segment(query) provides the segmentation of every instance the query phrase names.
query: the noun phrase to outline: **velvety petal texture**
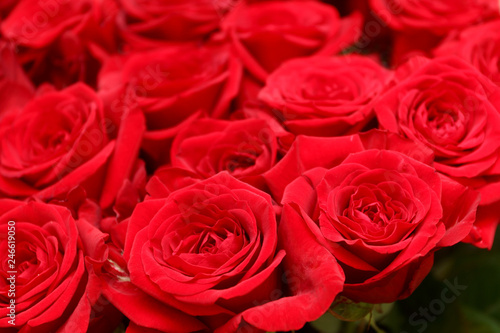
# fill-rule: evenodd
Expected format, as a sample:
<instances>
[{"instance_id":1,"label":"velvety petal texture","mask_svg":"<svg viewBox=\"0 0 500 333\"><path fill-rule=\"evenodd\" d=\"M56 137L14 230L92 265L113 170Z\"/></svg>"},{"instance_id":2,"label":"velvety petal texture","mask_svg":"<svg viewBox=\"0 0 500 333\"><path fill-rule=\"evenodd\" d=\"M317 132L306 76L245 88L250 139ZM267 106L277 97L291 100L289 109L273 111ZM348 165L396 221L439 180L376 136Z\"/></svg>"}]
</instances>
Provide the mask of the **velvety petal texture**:
<instances>
[{"instance_id":1,"label":"velvety petal texture","mask_svg":"<svg viewBox=\"0 0 500 333\"><path fill-rule=\"evenodd\" d=\"M499 192L490 190L497 184L500 173L500 88L475 68L458 57L442 57L431 60L424 58L417 58L398 69L397 80L377 101L374 107L381 127L400 134L414 141L422 143L432 149L435 155L435 169L467 186L471 186L481 192L481 205L485 206L500 201ZM489 227L483 231L479 228L471 242L482 247L491 247L492 243L480 240L492 239ZM483 225L480 221L477 226Z\"/></svg>"},{"instance_id":2,"label":"velvety petal texture","mask_svg":"<svg viewBox=\"0 0 500 333\"><path fill-rule=\"evenodd\" d=\"M109 0L98 1L94 0L49 0L45 1L31 0L17 1L11 12L0 25L0 31L4 38L19 46L16 56L25 69L29 76L37 85L48 82L61 89L71 84L81 81L94 84L101 62L103 53L116 51L116 42L114 36L114 25L110 23L109 18L113 16L113 9L115 5Z\"/></svg>"},{"instance_id":3,"label":"velvety petal texture","mask_svg":"<svg viewBox=\"0 0 500 333\"><path fill-rule=\"evenodd\" d=\"M381 16L391 27L397 30L412 29L422 29L431 30L438 34L443 34L457 27L463 27L489 17L493 16L498 9L498 2L489 0L469 0L457 2L446 0L432 1L428 0L422 1L418 1L398 0L394 1L386 0L370 0L370 4L377 14Z\"/></svg>"},{"instance_id":4,"label":"velvety petal texture","mask_svg":"<svg viewBox=\"0 0 500 333\"><path fill-rule=\"evenodd\" d=\"M220 21L225 13L238 3L236 1L214 0L199 0L187 1L183 0L167 1L156 0L152 1L130 0L120 0L121 10L118 16L118 24L121 35L129 48L136 49L153 48L175 42L193 41L200 40L218 29Z\"/></svg>"},{"instance_id":5,"label":"velvety petal texture","mask_svg":"<svg viewBox=\"0 0 500 333\"><path fill-rule=\"evenodd\" d=\"M91 314L100 294L98 281L89 278L85 260L101 259L104 254L95 251L103 234L96 229L94 231L87 221L79 221L85 228L79 229L68 208L37 202L21 202L3 198L0 202L0 220L1 232L0 245L2 256L2 266L0 282L0 326L2 330L13 327L8 322L11 318L7 316L9 311L11 284L8 278L15 274L15 284L16 328L28 332L79 332L83 333L99 324L97 320L91 320ZM15 254L12 262L8 256L9 240L15 244ZM114 318L121 319L121 315L109 312L108 322L113 322ZM107 312L103 307L93 314L99 316ZM9 238L7 230L13 231L14 238ZM14 270L9 264L14 265Z\"/></svg>"},{"instance_id":6,"label":"velvety petal texture","mask_svg":"<svg viewBox=\"0 0 500 333\"><path fill-rule=\"evenodd\" d=\"M429 55L432 51L446 35L476 24L479 24L492 19L498 19L500 16L498 0L466 0L462 1L444 0L421 0L417 1L407 0L369 0L370 7L377 16L384 22L384 26L388 26L392 29L391 34L393 38L391 57L393 63L397 65L415 55Z\"/></svg>"},{"instance_id":7,"label":"velvety petal texture","mask_svg":"<svg viewBox=\"0 0 500 333\"><path fill-rule=\"evenodd\" d=\"M500 18L487 23L471 27L459 32L451 34L433 51L433 55L438 56L445 56L450 54L454 54L460 57L470 63L478 69L487 77L491 79L495 84L500 85L500 37L497 32L500 28Z\"/></svg>"},{"instance_id":8,"label":"velvety petal texture","mask_svg":"<svg viewBox=\"0 0 500 333\"><path fill-rule=\"evenodd\" d=\"M363 129L374 117L372 106L373 99L377 97L391 77L390 72L370 58L356 55L333 57L318 57L304 58L287 61L269 76L264 87L259 93L258 98L271 107L274 113L278 113L278 118L283 120L285 127L293 133L298 134L329 137L356 133Z\"/></svg>"},{"instance_id":9,"label":"velvety petal texture","mask_svg":"<svg viewBox=\"0 0 500 333\"><path fill-rule=\"evenodd\" d=\"M262 174L270 169L276 163L278 152L278 140L273 128L263 119L247 119L236 121L229 121L210 119L202 119L194 121L180 131L173 143L171 153L171 167L183 169L197 174L201 178L208 178L222 171L227 171L233 176L256 187L263 187L263 182Z\"/></svg>"},{"instance_id":10,"label":"velvety petal texture","mask_svg":"<svg viewBox=\"0 0 500 333\"><path fill-rule=\"evenodd\" d=\"M472 229L475 220L479 197L478 193L440 174L428 164L432 155L428 149L388 133L373 131L366 134L335 138L311 138L299 136L288 154L276 167L278 174L283 175L287 173L287 165L299 165L299 170L289 169L290 174L275 181L273 169L267 175L271 188L278 191L285 186L281 201L284 207L279 234L296 232L297 224L306 229L321 247L329 252L341 265L346 278L342 294L356 302L389 303L409 296L429 272L433 262L433 255L436 250L462 241ZM321 156L314 152L321 145L346 148L325 150ZM329 271L330 267L317 262L317 268L307 272ZM413 145L417 160L403 153ZM283 235L284 248L288 249L297 245L288 243ZM293 254L289 254L287 260L294 260Z\"/></svg>"},{"instance_id":11,"label":"velvety petal texture","mask_svg":"<svg viewBox=\"0 0 500 333\"><path fill-rule=\"evenodd\" d=\"M220 332L233 332L246 325L253 329L268 330L287 330L300 328L309 320L316 319L324 313L342 287L343 276L334 259L326 255L326 250L318 250L331 268L328 275L321 276L329 293L318 296L323 302L310 304L318 291L310 288L311 277L299 274L300 282L298 286L289 277L287 267L284 272L281 267L286 251L278 246L278 229L275 212L269 196L223 172L210 178L172 192L166 197L153 197L138 205L130 220L126 238L124 258L130 275L130 281L141 294L138 299L153 299L167 309L163 314L164 320L177 323L183 332L190 332L202 329ZM164 331L169 331L146 318L122 301L118 305L136 325ZM301 266L300 260L289 263L291 267ZM285 295L287 283L292 287ZM275 321L277 315L284 320ZM178 315L179 311L185 312L184 316ZM310 248L304 243L304 249ZM291 234L289 238L297 237ZM308 303L308 309L303 308Z\"/></svg>"},{"instance_id":12,"label":"velvety petal texture","mask_svg":"<svg viewBox=\"0 0 500 333\"><path fill-rule=\"evenodd\" d=\"M200 111L217 118L225 115L232 100L237 93L241 75L241 65L235 59L227 45L200 45L174 46L126 56L110 58L100 73L99 82L99 92L105 102L106 116L119 126L123 115L133 109L139 109L144 115L146 122L146 132L142 139L142 147L148 158L157 163L163 164L169 160L168 150L174 137L179 131L183 122L198 117Z\"/></svg>"},{"instance_id":13,"label":"velvety petal texture","mask_svg":"<svg viewBox=\"0 0 500 333\"><path fill-rule=\"evenodd\" d=\"M315 55L333 55L350 46L359 37L361 20L361 15L355 14L342 19L335 8L313 0L306 1L266 1L251 3L242 3L234 8L223 21L221 27L223 32L232 42L237 54L244 64L246 69L257 79L265 81L269 73L274 70L286 60L294 58Z\"/></svg>"},{"instance_id":14,"label":"velvety petal texture","mask_svg":"<svg viewBox=\"0 0 500 333\"><path fill-rule=\"evenodd\" d=\"M20 111L7 114L0 123L0 193L7 197L21 198L34 195L44 199L50 199L66 193L74 187L89 180L87 189L95 195L101 190L89 181L92 178L97 181L114 149L115 142L110 139L106 131L102 103L93 90L81 83L58 92L48 92L34 99Z\"/></svg>"},{"instance_id":15,"label":"velvety petal texture","mask_svg":"<svg viewBox=\"0 0 500 333\"><path fill-rule=\"evenodd\" d=\"M34 87L20 65L17 61L15 55L15 50L13 46L6 42L0 42L0 119L8 112L15 112L24 106L34 95Z\"/></svg>"},{"instance_id":16,"label":"velvety petal texture","mask_svg":"<svg viewBox=\"0 0 500 333\"><path fill-rule=\"evenodd\" d=\"M500 219L500 0L0 0L0 305L0 333L254 333L407 330L422 322L398 303L388 315L388 304L410 297L421 283L424 290L469 267L458 243L491 250ZM484 328L471 297L459 298L468 329ZM436 326L422 307L417 314ZM16 327L9 305L15 297ZM478 272L489 262L473 260ZM427 308L441 311L433 300Z\"/></svg>"},{"instance_id":17,"label":"velvety petal texture","mask_svg":"<svg viewBox=\"0 0 500 333\"><path fill-rule=\"evenodd\" d=\"M83 187L88 197L97 200L102 196L103 207L109 207L114 201L124 181L131 176L133 166L136 162L139 150L139 143L145 128L143 114L136 110L132 110L123 115L122 126L118 134L114 134L115 127L109 118L105 117L102 101L92 89L86 85L78 83L60 91L49 90L33 99L21 109L13 109L0 120L0 196L14 198L36 197L45 201L56 199L65 199L69 192L78 187Z\"/></svg>"}]
</instances>

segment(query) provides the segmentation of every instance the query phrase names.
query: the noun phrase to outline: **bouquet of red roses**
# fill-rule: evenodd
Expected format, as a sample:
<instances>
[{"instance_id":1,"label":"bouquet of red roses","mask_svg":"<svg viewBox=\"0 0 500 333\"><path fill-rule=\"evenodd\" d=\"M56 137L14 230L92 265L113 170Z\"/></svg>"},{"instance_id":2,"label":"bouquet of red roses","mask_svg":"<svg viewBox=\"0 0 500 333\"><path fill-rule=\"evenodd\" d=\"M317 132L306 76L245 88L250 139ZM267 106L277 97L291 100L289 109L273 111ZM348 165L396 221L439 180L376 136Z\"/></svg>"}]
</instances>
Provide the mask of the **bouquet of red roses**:
<instances>
[{"instance_id":1,"label":"bouquet of red roses","mask_svg":"<svg viewBox=\"0 0 500 333\"><path fill-rule=\"evenodd\" d=\"M499 254L492 249L500 212L500 3L496 0L352 0L348 1L282 0L2 0L0 10L0 332L14 332L145 332L268 332L301 330L305 332L420 332L426 331L495 332L500 330Z\"/></svg>"}]
</instances>

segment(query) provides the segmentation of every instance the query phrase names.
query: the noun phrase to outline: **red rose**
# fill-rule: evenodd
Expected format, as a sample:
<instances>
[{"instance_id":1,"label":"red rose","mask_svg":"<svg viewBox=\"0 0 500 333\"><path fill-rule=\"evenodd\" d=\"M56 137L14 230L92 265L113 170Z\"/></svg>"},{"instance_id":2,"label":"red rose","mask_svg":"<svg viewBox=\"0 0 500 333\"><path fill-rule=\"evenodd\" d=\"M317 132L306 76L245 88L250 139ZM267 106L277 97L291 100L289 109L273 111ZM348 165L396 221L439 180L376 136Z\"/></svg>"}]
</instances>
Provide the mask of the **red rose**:
<instances>
[{"instance_id":1,"label":"red rose","mask_svg":"<svg viewBox=\"0 0 500 333\"><path fill-rule=\"evenodd\" d=\"M276 162L278 146L276 135L266 121L261 119L251 119L235 121L230 121L210 119L202 119L194 121L177 135L174 141L171 152L171 163L173 167L185 169L199 175L203 178L208 178L222 171L227 171L236 178L258 187L262 182L261 175L272 167Z\"/></svg>"},{"instance_id":2,"label":"red rose","mask_svg":"<svg viewBox=\"0 0 500 333\"><path fill-rule=\"evenodd\" d=\"M409 30L425 30L430 31L437 35L445 35L450 31L457 28L463 28L492 16L498 9L498 2L491 0L469 0L457 2L446 0L433 1L429 0L409 1L411 0L370 0L370 4L374 11L388 23L390 27L398 31Z\"/></svg>"},{"instance_id":3,"label":"red rose","mask_svg":"<svg viewBox=\"0 0 500 333\"><path fill-rule=\"evenodd\" d=\"M222 22L222 30L231 40L238 55L249 72L261 81L265 81L268 74L286 60L297 57L302 57L314 55L333 55L354 43L359 36L360 32L361 16L355 15L341 19L335 8L315 1L266 1L250 4L243 3L235 8Z\"/></svg>"},{"instance_id":4,"label":"red rose","mask_svg":"<svg viewBox=\"0 0 500 333\"><path fill-rule=\"evenodd\" d=\"M145 53L135 53L123 59L111 59L100 74L100 92L106 102L107 108L107 115L118 124L124 111L138 109L145 115L147 128L143 140L142 147L152 160L161 163L168 161L168 150L173 138L179 129L179 125L198 111L203 111L214 117L219 117L225 114L238 89L241 73L241 68L226 46L208 45L203 47L191 46L173 47L155 50Z\"/></svg>"},{"instance_id":5,"label":"red rose","mask_svg":"<svg viewBox=\"0 0 500 333\"><path fill-rule=\"evenodd\" d=\"M4 42L0 42L0 120L4 114L13 109L18 109L23 107L34 95L34 87L17 62L14 50L12 46Z\"/></svg>"},{"instance_id":6,"label":"red rose","mask_svg":"<svg viewBox=\"0 0 500 333\"><path fill-rule=\"evenodd\" d=\"M426 53L439 43L440 39L453 30L464 28L491 18L499 16L499 5L497 0L469 0L463 1L441 0L421 0L417 1L403 0L370 0L370 4L375 13L379 16L396 32L392 57L396 64L410 56L412 52Z\"/></svg>"},{"instance_id":7,"label":"red rose","mask_svg":"<svg viewBox=\"0 0 500 333\"><path fill-rule=\"evenodd\" d=\"M356 302L387 303L409 296L432 268L434 250L459 242L468 235L474 221L479 197L477 193L438 173L431 167L400 152L407 151L425 162L431 162L432 156L426 149L393 135L373 131L366 134L335 138L320 138L299 136L289 153L267 176L270 183L282 190L283 181L301 173L298 177L286 186L282 201L284 205L280 228L280 237L302 229L307 230L301 233L303 242L316 242L326 249L338 260L344 271L346 278L342 294ZM283 239L283 246L286 251L296 245ZM327 271L328 267L320 266L316 269Z\"/></svg>"},{"instance_id":8,"label":"red rose","mask_svg":"<svg viewBox=\"0 0 500 333\"><path fill-rule=\"evenodd\" d=\"M232 113L230 118L231 120L254 119L259 119L265 121L271 129L277 138L278 142L278 146L280 157L284 155L289 149L295 138L295 135L285 130L283 127L273 114L273 110L271 110L260 102L256 103L246 103L244 107Z\"/></svg>"},{"instance_id":9,"label":"red rose","mask_svg":"<svg viewBox=\"0 0 500 333\"><path fill-rule=\"evenodd\" d=\"M400 69L399 81L381 96L374 106L381 127L401 134L414 141L418 141L431 148L436 156L434 166L438 171L451 177L466 185L476 188L481 194L481 204L475 229L469 241L480 247L491 247L498 219L497 204L500 200L500 183L498 179L500 175L500 161L498 157L500 150L500 88L466 62L456 57L445 57L432 60L417 58Z\"/></svg>"},{"instance_id":10,"label":"red rose","mask_svg":"<svg viewBox=\"0 0 500 333\"><path fill-rule=\"evenodd\" d=\"M382 90L390 77L390 72L370 58L355 55L334 57L314 57L291 60L285 63L269 76L264 87L258 95L262 101L279 113L278 118L282 119L287 129L296 134L302 134L318 136L337 136L359 132L374 116L372 108L372 101Z\"/></svg>"},{"instance_id":11,"label":"red rose","mask_svg":"<svg viewBox=\"0 0 500 333\"><path fill-rule=\"evenodd\" d=\"M157 169L149 181L146 190L152 197L167 196L172 192L214 175L222 171L227 171L234 177L265 191L267 190L262 174L269 170L275 163L277 159L284 155L293 142L295 136L284 130L280 124L270 114L259 107L250 105L231 114L231 121L211 119L200 119L191 122L176 135L171 151L171 164Z\"/></svg>"},{"instance_id":12,"label":"red rose","mask_svg":"<svg viewBox=\"0 0 500 333\"><path fill-rule=\"evenodd\" d=\"M101 58L104 57L102 50L114 50L116 47L113 39L114 35L113 27L108 19L109 14L104 10L111 10L112 6L111 0L99 1L93 0L20 0L1 25L1 31L4 37L19 46L19 52L18 59L34 82L38 84L48 81L58 87L62 88L77 81L83 81L94 85Z\"/></svg>"},{"instance_id":13,"label":"red rose","mask_svg":"<svg viewBox=\"0 0 500 333\"><path fill-rule=\"evenodd\" d=\"M436 56L446 56L452 54L456 55L460 57L473 65L496 84L500 86L500 36L498 32L500 29L500 20L496 20L491 22L471 27L449 37L437 48L432 52Z\"/></svg>"},{"instance_id":14,"label":"red rose","mask_svg":"<svg viewBox=\"0 0 500 333\"><path fill-rule=\"evenodd\" d=\"M106 300L101 298L98 280L91 278L85 264L85 260L102 260L102 253L94 252L104 235L83 220L75 221L71 215L70 211L63 207L35 202L26 203L7 199L0 199L0 245L2 256L2 272L0 280L0 326L2 331L9 332L13 331L50 332L82 332L112 331L117 325L121 317ZM15 299L15 327L10 322L10 299ZM15 278L15 295L8 297L12 281L12 274ZM15 249L15 253L10 258L8 249ZM6 265L13 264L14 268Z\"/></svg>"},{"instance_id":15,"label":"red rose","mask_svg":"<svg viewBox=\"0 0 500 333\"><path fill-rule=\"evenodd\" d=\"M217 29L224 13L237 3L232 0L199 0L189 1L185 0L163 1L120 0L122 7L118 19L118 23L123 38L132 49L141 49L164 45L171 42L196 41L206 37Z\"/></svg>"},{"instance_id":16,"label":"red rose","mask_svg":"<svg viewBox=\"0 0 500 333\"><path fill-rule=\"evenodd\" d=\"M221 174L174 192L167 197L147 200L137 206L129 222L124 255L130 274L130 281L123 284L121 289L106 289L106 293L119 309L131 319L130 332L139 332L149 329L153 332L191 332L200 330L222 332L252 331L256 329L271 331L298 329L307 321L316 319L326 310L341 289L343 278L335 259L320 252L315 261L329 266L328 274L313 274L305 276L302 272L282 272L280 268L285 252L277 249L277 222L271 199L267 194L237 180L226 173ZM307 267L308 258L298 257L288 267ZM306 243L298 243L293 253L313 253ZM292 294L284 295L284 281L291 284ZM315 284L326 287L329 293L317 293L317 288L311 288ZM298 235L294 234L290 238L298 240Z\"/></svg>"},{"instance_id":17,"label":"red rose","mask_svg":"<svg viewBox=\"0 0 500 333\"><path fill-rule=\"evenodd\" d=\"M115 129L108 119L104 118L102 103L93 90L82 84L77 84L59 92L48 92L34 99L18 112L11 112L5 115L0 124L0 194L5 197L20 198L34 196L44 200L55 198L63 198L69 191L78 186L83 186L90 198L102 200L103 207L107 207L112 203L124 180L128 178L137 157L138 141L142 135L141 122L143 122L141 114L132 112L126 115L116 139L110 133Z\"/></svg>"}]
</instances>

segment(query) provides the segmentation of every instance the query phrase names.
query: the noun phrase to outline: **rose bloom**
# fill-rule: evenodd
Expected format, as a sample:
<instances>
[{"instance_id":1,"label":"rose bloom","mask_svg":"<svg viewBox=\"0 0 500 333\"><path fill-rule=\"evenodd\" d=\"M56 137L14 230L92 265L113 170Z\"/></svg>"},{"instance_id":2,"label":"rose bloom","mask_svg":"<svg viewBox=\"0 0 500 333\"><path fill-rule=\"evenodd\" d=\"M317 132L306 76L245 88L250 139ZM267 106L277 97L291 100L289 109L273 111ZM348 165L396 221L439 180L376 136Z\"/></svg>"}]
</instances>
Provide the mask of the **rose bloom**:
<instances>
[{"instance_id":1,"label":"rose bloom","mask_svg":"<svg viewBox=\"0 0 500 333\"><path fill-rule=\"evenodd\" d=\"M491 22L471 27L458 33L452 34L439 45L432 53L436 56L445 56L451 54L457 55L471 64L482 72L486 76L492 80L495 84L500 85L500 36L498 32L500 28L500 20L496 20Z\"/></svg>"},{"instance_id":2,"label":"rose bloom","mask_svg":"<svg viewBox=\"0 0 500 333\"><path fill-rule=\"evenodd\" d=\"M91 273L86 267L86 261L103 260L103 254L93 251L102 239L102 233L95 229L85 220L74 220L69 210L64 207L36 202L27 203L8 199L0 199L0 242L2 269L0 275L0 327L3 332L88 332L112 332L123 318L100 294L99 280L91 278ZM9 306L11 299L15 299L15 327L8 323L11 319ZM15 297L9 296L11 284L9 271L15 271ZM15 259L9 258L9 240L15 242ZM15 268L8 266L14 261Z\"/></svg>"},{"instance_id":3,"label":"rose bloom","mask_svg":"<svg viewBox=\"0 0 500 333\"><path fill-rule=\"evenodd\" d=\"M478 70L457 57L444 57L431 60L417 57L399 69L399 80L378 99L374 107L381 127L401 134L412 140L420 142L433 150L435 155L435 168L440 172L449 176L466 185L476 188L481 194L481 206L478 212L478 219L469 241L480 247L491 247L498 219L497 205L500 200L499 189L500 162L497 157L500 152L500 88L483 75Z\"/></svg>"},{"instance_id":4,"label":"rose bloom","mask_svg":"<svg viewBox=\"0 0 500 333\"><path fill-rule=\"evenodd\" d=\"M13 46L3 41L0 44L0 118L9 110L22 108L35 94L35 90L32 84L17 61L15 55Z\"/></svg>"},{"instance_id":5,"label":"rose bloom","mask_svg":"<svg viewBox=\"0 0 500 333\"><path fill-rule=\"evenodd\" d=\"M371 58L355 55L333 57L316 57L295 59L286 62L269 76L264 87L258 95L259 99L272 108L274 113L278 113L278 118L282 119L286 128L292 133L319 136L337 136L355 133L363 129L374 117L372 106L373 99L380 93L391 76L389 72Z\"/></svg>"},{"instance_id":6,"label":"rose bloom","mask_svg":"<svg viewBox=\"0 0 500 333\"><path fill-rule=\"evenodd\" d=\"M211 33L218 29L222 16L237 3L232 0L188 0L162 1L120 0L121 8L117 23L122 37L126 43L127 47L134 49L141 49L161 46L169 42L179 42L200 40L206 37Z\"/></svg>"},{"instance_id":7,"label":"rose bloom","mask_svg":"<svg viewBox=\"0 0 500 333\"><path fill-rule=\"evenodd\" d=\"M147 185L147 192L153 196L166 196L173 191L212 176L222 171L227 171L234 177L262 190L267 191L262 175L274 165L279 157L283 156L289 148L294 139L294 135L284 130L274 118L261 108L257 106L248 106L231 114L231 121L205 118L195 120L186 125L176 136L171 149L171 164L158 168Z\"/></svg>"},{"instance_id":8,"label":"rose bloom","mask_svg":"<svg viewBox=\"0 0 500 333\"><path fill-rule=\"evenodd\" d=\"M49 91L33 99L21 110L7 113L0 121L0 195L4 197L23 198L34 196L43 200L50 200L54 198L63 199L68 192L78 186L84 188L90 198L97 200L101 199L104 207L112 203L123 182L128 176L137 157L139 140L142 134L141 113L131 113L126 115L116 137L111 135L113 127L104 117L102 103L94 91L83 84L77 84L60 91Z\"/></svg>"},{"instance_id":9,"label":"rose bloom","mask_svg":"<svg viewBox=\"0 0 500 333\"><path fill-rule=\"evenodd\" d=\"M122 115L129 110L139 109L145 115L147 130L142 141L142 147L148 158L157 164L166 163L169 158L168 151L174 137L181 127L182 123L200 111L204 112L215 118L221 117L227 113L231 101L237 93L241 75L241 67L226 45L211 44L199 47L190 45L164 48L144 53L136 53L120 58L112 58L100 72L99 91L105 102L108 117L118 124Z\"/></svg>"},{"instance_id":10,"label":"rose bloom","mask_svg":"<svg viewBox=\"0 0 500 333\"><path fill-rule=\"evenodd\" d=\"M466 0L462 1L442 0L370 0L371 7L376 14L386 22L389 27L395 31L392 58L395 64L400 63L414 53L425 54L438 44L440 40L450 32L457 29L461 29L499 16L499 3L495 0Z\"/></svg>"},{"instance_id":11,"label":"rose bloom","mask_svg":"<svg viewBox=\"0 0 500 333\"><path fill-rule=\"evenodd\" d=\"M356 302L389 303L409 296L429 272L433 264L433 254L437 249L455 244L467 236L473 225L479 198L478 193L438 173L428 163L432 162L432 151L395 135L377 131L371 131L363 134L333 138L325 138L298 136L289 153L265 176L271 187L284 206L280 226L280 238L302 229L301 242L316 242L338 260L343 269L346 279L342 294ZM314 270L328 272L329 267L318 264ZM296 245L285 240L283 248L287 251Z\"/></svg>"},{"instance_id":12,"label":"rose bloom","mask_svg":"<svg viewBox=\"0 0 500 333\"><path fill-rule=\"evenodd\" d=\"M208 119L202 119L194 121L177 135L174 141L171 152L171 166L191 171L203 178L207 178L221 171L227 171L236 178L258 187L262 180L261 175L272 167L276 163L278 146L277 138L271 127L262 119L250 119L235 121Z\"/></svg>"},{"instance_id":13,"label":"rose bloom","mask_svg":"<svg viewBox=\"0 0 500 333\"><path fill-rule=\"evenodd\" d=\"M230 38L237 53L248 71L259 80L264 81L269 73L276 69L284 61L292 58L316 55L333 55L353 44L360 35L361 16L356 14L342 19L334 7L315 1L264 1L249 4L243 3L235 7L222 22L221 27L225 35Z\"/></svg>"},{"instance_id":14,"label":"rose bloom","mask_svg":"<svg viewBox=\"0 0 500 333\"><path fill-rule=\"evenodd\" d=\"M284 252L278 248L277 222L274 208L269 195L230 176L226 171L207 179L173 192L165 198L155 197L138 204L128 223L124 255L130 277L118 275L123 284L115 283L113 288L105 286L105 294L131 321L128 332L187 332L204 331L209 332L264 331L285 331L302 327L306 322L318 318L326 311L342 287L343 275L334 258L321 252L313 253L307 243L302 244L299 240L302 235L291 234L288 240L296 244L296 248L289 250L297 255L294 261L286 261ZM299 253L316 254L315 261L329 266L328 274L314 273L304 274L298 270L308 266L309 257L299 257ZM320 292L312 286L318 284L330 292ZM281 265L286 262L286 270L282 272Z\"/></svg>"},{"instance_id":15,"label":"rose bloom","mask_svg":"<svg viewBox=\"0 0 500 333\"><path fill-rule=\"evenodd\" d=\"M13 42L19 47L18 60L25 68L28 74L37 85L45 82L49 82L57 87L62 88L78 81L83 81L89 84L94 85L100 63L106 51L110 52L116 50L114 39L114 27L108 19L111 15L114 5L111 0L98 1L94 0L49 0L45 1L33 0L20 0L1 24L0 29L4 38Z\"/></svg>"}]
</instances>

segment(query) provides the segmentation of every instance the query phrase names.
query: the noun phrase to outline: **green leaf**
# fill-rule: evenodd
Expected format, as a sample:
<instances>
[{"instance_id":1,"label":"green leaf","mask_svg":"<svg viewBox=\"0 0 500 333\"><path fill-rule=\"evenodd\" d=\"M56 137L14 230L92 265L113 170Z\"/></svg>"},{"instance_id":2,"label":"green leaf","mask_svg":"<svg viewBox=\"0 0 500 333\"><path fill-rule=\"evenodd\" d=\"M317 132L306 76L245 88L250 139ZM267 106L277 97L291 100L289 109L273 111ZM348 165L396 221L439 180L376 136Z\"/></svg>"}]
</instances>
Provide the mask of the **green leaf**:
<instances>
[{"instance_id":1,"label":"green leaf","mask_svg":"<svg viewBox=\"0 0 500 333\"><path fill-rule=\"evenodd\" d=\"M462 322L461 329L462 332L487 333L500 333L500 322L485 314L481 312L471 308L465 306L461 306L461 312L462 316L460 316Z\"/></svg>"},{"instance_id":2,"label":"green leaf","mask_svg":"<svg viewBox=\"0 0 500 333\"><path fill-rule=\"evenodd\" d=\"M476 248L468 244L459 244L453 247L442 249L436 253L435 263L433 270L409 298L398 301L393 312L381 320L377 320L377 324L392 333L397 332L412 332L439 333L445 332L468 333L500 333L500 283L500 230L498 230L495 244L491 251Z\"/></svg>"},{"instance_id":3,"label":"green leaf","mask_svg":"<svg viewBox=\"0 0 500 333\"><path fill-rule=\"evenodd\" d=\"M338 319L327 312L322 316L318 319L312 322L310 322L310 325L317 330L322 333L339 333L342 325L342 322Z\"/></svg>"},{"instance_id":4,"label":"green leaf","mask_svg":"<svg viewBox=\"0 0 500 333\"><path fill-rule=\"evenodd\" d=\"M385 303L381 304L375 304L372 311L373 319L377 322L388 315L393 310L395 303Z\"/></svg>"},{"instance_id":5,"label":"green leaf","mask_svg":"<svg viewBox=\"0 0 500 333\"><path fill-rule=\"evenodd\" d=\"M357 303L345 297L341 296L335 300L331 307L329 311L332 315L339 319L343 321L357 321L362 319L372 312L374 305L367 303Z\"/></svg>"}]
</instances>

